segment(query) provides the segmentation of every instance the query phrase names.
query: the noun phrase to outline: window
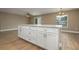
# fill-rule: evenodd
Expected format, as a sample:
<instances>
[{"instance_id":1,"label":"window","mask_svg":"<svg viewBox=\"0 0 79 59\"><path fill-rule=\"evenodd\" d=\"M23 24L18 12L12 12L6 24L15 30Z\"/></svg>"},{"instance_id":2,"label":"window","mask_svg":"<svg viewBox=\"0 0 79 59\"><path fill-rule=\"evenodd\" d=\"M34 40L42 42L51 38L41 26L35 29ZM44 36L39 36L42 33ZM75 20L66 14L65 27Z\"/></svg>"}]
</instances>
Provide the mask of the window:
<instances>
[{"instance_id":1,"label":"window","mask_svg":"<svg viewBox=\"0 0 79 59\"><path fill-rule=\"evenodd\" d=\"M56 16L56 24L58 25L62 25L62 27L68 27L68 16L66 15L62 15L64 16Z\"/></svg>"}]
</instances>

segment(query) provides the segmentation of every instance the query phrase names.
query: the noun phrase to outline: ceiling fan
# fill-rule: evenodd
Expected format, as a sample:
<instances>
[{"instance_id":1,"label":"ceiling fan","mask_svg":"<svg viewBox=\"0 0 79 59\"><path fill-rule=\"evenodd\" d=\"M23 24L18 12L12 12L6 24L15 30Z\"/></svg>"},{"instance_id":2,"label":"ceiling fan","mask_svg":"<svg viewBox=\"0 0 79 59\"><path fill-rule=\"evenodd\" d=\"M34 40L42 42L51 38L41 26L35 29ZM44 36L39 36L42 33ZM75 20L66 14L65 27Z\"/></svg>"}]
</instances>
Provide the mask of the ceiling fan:
<instances>
[{"instance_id":1,"label":"ceiling fan","mask_svg":"<svg viewBox=\"0 0 79 59\"><path fill-rule=\"evenodd\" d=\"M29 13L27 13L24 15L28 18L33 17L33 15Z\"/></svg>"}]
</instances>

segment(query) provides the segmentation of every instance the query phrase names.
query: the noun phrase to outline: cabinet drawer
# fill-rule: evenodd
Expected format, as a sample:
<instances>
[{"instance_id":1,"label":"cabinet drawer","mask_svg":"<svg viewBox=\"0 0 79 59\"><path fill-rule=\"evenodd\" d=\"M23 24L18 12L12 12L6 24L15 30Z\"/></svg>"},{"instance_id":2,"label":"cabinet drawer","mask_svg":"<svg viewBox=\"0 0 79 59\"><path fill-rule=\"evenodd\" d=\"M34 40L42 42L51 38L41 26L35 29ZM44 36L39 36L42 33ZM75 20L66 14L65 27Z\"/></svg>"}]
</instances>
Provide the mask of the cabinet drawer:
<instances>
[{"instance_id":1,"label":"cabinet drawer","mask_svg":"<svg viewBox=\"0 0 79 59\"><path fill-rule=\"evenodd\" d=\"M40 31L44 31L44 29L40 27L37 27L37 30Z\"/></svg>"},{"instance_id":2,"label":"cabinet drawer","mask_svg":"<svg viewBox=\"0 0 79 59\"><path fill-rule=\"evenodd\" d=\"M31 30L37 30L37 27L30 27Z\"/></svg>"},{"instance_id":3,"label":"cabinet drawer","mask_svg":"<svg viewBox=\"0 0 79 59\"><path fill-rule=\"evenodd\" d=\"M50 28L47 28L47 32L51 32L55 33L58 32L58 29L52 28L54 29Z\"/></svg>"},{"instance_id":4,"label":"cabinet drawer","mask_svg":"<svg viewBox=\"0 0 79 59\"><path fill-rule=\"evenodd\" d=\"M54 37L59 37L59 35L60 34L56 33L47 32L47 37L51 38Z\"/></svg>"}]
</instances>

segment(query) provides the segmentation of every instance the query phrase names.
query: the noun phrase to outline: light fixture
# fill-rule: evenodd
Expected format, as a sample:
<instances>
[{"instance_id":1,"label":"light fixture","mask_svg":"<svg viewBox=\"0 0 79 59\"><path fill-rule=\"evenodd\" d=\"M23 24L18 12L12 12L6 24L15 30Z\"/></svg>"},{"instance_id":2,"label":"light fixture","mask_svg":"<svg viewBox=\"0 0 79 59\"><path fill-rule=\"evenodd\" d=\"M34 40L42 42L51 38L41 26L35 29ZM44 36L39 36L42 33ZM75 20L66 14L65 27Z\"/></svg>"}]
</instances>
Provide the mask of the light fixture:
<instances>
[{"instance_id":1,"label":"light fixture","mask_svg":"<svg viewBox=\"0 0 79 59\"><path fill-rule=\"evenodd\" d=\"M64 13L62 8L61 7L58 13L59 16L62 16L66 13Z\"/></svg>"},{"instance_id":2,"label":"light fixture","mask_svg":"<svg viewBox=\"0 0 79 59\"><path fill-rule=\"evenodd\" d=\"M33 16L32 14L28 13L27 12L25 16L29 18Z\"/></svg>"},{"instance_id":3,"label":"light fixture","mask_svg":"<svg viewBox=\"0 0 79 59\"><path fill-rule=\"evenodd\" d=\"M29 13L26 13L25 17L26 15L26 17L30 17Z\"/></svg>"}]
</instances>

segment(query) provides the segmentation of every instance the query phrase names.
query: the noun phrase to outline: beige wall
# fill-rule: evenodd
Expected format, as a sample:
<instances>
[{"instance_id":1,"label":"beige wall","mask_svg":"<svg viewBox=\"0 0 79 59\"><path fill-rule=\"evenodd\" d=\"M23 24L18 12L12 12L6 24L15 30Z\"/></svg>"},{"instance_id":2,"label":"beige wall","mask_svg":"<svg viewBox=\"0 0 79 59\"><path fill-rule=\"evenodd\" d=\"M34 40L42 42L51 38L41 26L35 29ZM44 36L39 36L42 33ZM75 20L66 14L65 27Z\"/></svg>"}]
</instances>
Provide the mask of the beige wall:
<instances>
[{"instance_id":1,"label":"beige wall","mask_svg":"<svg viewBox=\"0 0 79 59\"><path fill-rule=\"evenodd\" d=\"M79 30L79 10L72 10L71 11L67 11L63 12L67 15L68 15L68 29L75 30ZM42 24L51 24L55 25L56 23L56 19L57 13L52 13L50 14L42 15L43 20L42 18Z\"/></svg>"},{"instance_id":2,"label":"beige wall","mask_svg":"<svg viewBox=\"0 0 79 59\"><path fill-rule=\"evenodd\" d=\"M33 18L30 18L29 20L25 17L23 16L11 14L5 13L0 12L0 29L8 29L15 28L19 25L24 24L30 23L28 24L33 24L34 20L33 22ZM79 10L72 10L70 11L66 11L65 14L68 15L68 21L69 19L68 24L68 29L77 30L79 30ZM56 19L57 13L51 13L49 14L41 15L42 17L42 24L50 24L55 25L56 23Z\"/></svg>"},{"instance_id":3,"label":"beige wall","mask_svg":"<svg viewBox=\"0 0 79 59\"><path fill-rule=\"evenodd\" d=\"M42 15L42 24L46 24L51 25L52 24L56 24L56 14L55 13L51 13L51 14Z\"/></svg>"},{"instance_id":4,"label":"beige wall","mask_svg":"<svg viewBox=\"0 0 79 59\"><path fill-rule=\"evenodd\" d=\"M29 21L28 19L29 24L34 24L34 17L29 17Z\"/></svg>"},{"instance_id":5,"label":"beige wall","mask_svg":"<svg viewBox=\"0 0 79 59\"><path fill-rule=\"evenodd\" d=\"M0 12L0 30L8 29L17 28L17 26L23 24L27 24L28 23L28 19L26 17L18 15L11 14L5 13Z\"/></svg>"}]
</instances>

